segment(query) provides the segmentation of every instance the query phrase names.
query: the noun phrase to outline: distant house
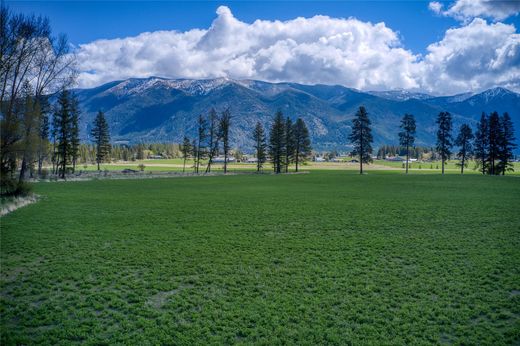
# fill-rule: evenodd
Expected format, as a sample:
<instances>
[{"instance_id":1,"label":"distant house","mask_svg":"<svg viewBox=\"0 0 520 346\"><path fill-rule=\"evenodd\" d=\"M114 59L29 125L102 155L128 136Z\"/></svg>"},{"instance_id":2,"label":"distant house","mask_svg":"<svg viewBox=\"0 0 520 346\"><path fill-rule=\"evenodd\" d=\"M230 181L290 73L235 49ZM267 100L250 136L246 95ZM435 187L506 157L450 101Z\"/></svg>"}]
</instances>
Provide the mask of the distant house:
<instances>
[{"instance_id":1,"label":"distant house","mask_svg":"<svg viewBox=\"0 0 520 346\"><path fill-rule=\"evenodd\" d=\"M336 157L331 160L333 162L343 162L344 160L340 157Z\"/></svg>"},{"instance_id":2,"label":"distant house","mask_svg":"<svg viewBox=\"0 0 520 346\"><path fill-rule=\"evenodd\" d=\"M164 159L164 157L163 156L159 154L160 155L149 155L148 158L151 159Z\"/></svg>"},{"instance_id":3,"label":"distant house","mask_svg":"<svg viewBox=\"0 0 520 346\"><path fill-rule=\"evenodd\" d=\"M257 163L258 161L258 159L254 157L250 157L252 158L248 158L246 161L246 163Z\"/></svg>"},{"instance_id":4,"label":"distant house","mask_svg":"<svg viewBox=\"0 0 520 346\"><path fill-rule=\"evenodd\" d=\"M314 160L316 162L324 162L327 160L323 157L315 157Z\"/></svg>"}]
</instances>

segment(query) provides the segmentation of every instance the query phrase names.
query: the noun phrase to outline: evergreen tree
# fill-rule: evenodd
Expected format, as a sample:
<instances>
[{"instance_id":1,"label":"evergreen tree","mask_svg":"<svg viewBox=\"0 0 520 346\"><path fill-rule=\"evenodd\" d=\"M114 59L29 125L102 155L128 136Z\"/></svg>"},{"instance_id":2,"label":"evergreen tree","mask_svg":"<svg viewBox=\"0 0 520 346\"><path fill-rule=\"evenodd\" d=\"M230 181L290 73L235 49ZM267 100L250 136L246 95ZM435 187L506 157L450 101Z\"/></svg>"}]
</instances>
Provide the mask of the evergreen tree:
<instances>
[{"instance_id":1,"label":"evergreen tree","mask_svg":"<svg viewBox=\"0 0 520 346\"><path fill-rule=\"evenodd\" d=\"M402 117L400 128L403 130L399 134L399 139L400 145L406 147L406 175L408 172L410 147L414 145L416 129L416 124L414 116L410 114L406 114Z\"/></svg>"},{"instance_id":2,"label":"evergreen tree","mask_svg":"<svg viewBox=\"0 0 520 346\"><path fill-rule=\"evenodd\" d=\"M482 113L479 123L477 125L477 129L475 134L474 149L475 158L477 162L477 166L483 174L487 173L489 168L488 159L489 142L488 133L488 124L489 120L486 114Z\"/></svg>"},{"instance_id":3,"label":"evergreen tree","mask_svg":"<svg viewBox=\"0 0 520 346\"><path fill-rule=\"evenodd\" d=\"M73 128L72 119L72 109L70 92L66 89L63 89L58 98L58 103L57 112L55 113L56 139L56 168L61 178L65 178L66 168L71 160L71 151L72 145L71 140L72 126Z\"/></svg>"},{"instance_id":4,"label":"evergreen tree","mask_svg":"<svg viewBox=\"0 0 520 346\"><path fill-rule=\"evenodd\" d=\"M293 124L290 118L288 117L287 116L285 123L285 161L284 159L285 170L286 174L288 172L289 166L294 160L295 152L295 142L293 128Z\"/></svg>"},{"instance_id":5,"label":"evergreen tree","mask_svg":"<svg viewBox=\"0 0 520 346\"><path fill-rule=\"evenodd\" d=\"M71 152L72 166L72 171L75 172L76 165L79 154L80 139L79 128L79 117L80 115L79 102L77 98L74 94L71 94Z\"/></svg>"},{"instance_id":6,"label":"evergreen tree","mask_svg":"<svg viewBox=\"0 0 520 346\"><path fill-rule=\"evenodd\" d=\"M213 162L213 158L218 155L219 142L218 125L218 117L216 112L213 108L210 110L209 117L208 142L208 161L206 169L206 173L211 172L211 166Z\"/></svg>"},{"instance_id":7,"label":"evergreen tree","mask_svg":"<svg viewBox=\"0 0 520 346\"><path fill-rule=\"evenodd\" d=\"M461 168L461 174L464 174L464 169L467 165L467 160L472 154L472 141L474 137L471 127L467 124L463 124L460 128L457 138L455 140L455 145L459 146L459 150L457 156L461 161L459 164Z\"/></svg>"},{"instance_id":8,"label":"evergreen tree","mask_svg":"<svg viewBox=\"0 0 520 346\"><path fill-rule=\"evenodd\" d=\"M50 105L47 98L42 97L39 101L41 110L40 119L39 133L38 140L38 175L42 176L43 162L47 158L49 149L50 123L49 121Z\"/></svg>"},{"instance_id":9,"label":"evergreen tree","mask_svg":"<svg viewBox=\"0 0 520 346\"><path fill-rule=\"evenodd\" d=\"M282 172L283 161L285 157L286 143L285 128L285 124L283 114L279 109L276 114L272 125L270 130L269 147L269 153L273 166L274 172L278 174Z\"/></svg>"},{"instance_id":10,"label":"evergreen tree","mask_svg":"<svg viewBox=\"0 0 520 346\"><path fill-rule=\"evenodd\" d=\"M294 159L296 172L298 172L299 166L300 163L305 161L311 154L311 142L308 129L302 118L298 118L293 128L293 132L295 148L294 153L295 151Z\"/></svg>"},{"instance_id":11,"label":"evergreen tree","mask_svg":"<svg viewBox=\"0 0 520 346\"><path fill-rule=\"evenodd\" d=\"M368 163L372 162L371 154L372 152L372 148L371 144L373 140L370 127L371 123L368 117L368 114L364 106L360 106L353 120L352 125L352 131L348 138L353 143L353 148L352 155L354 156L359 155L360 170L360 174L364 173L363 172L363 163Z\"/></svg>"},{"instance_id":12,"label":"evergreen tree","mask_svg":"<svg viewBox=\"0 0 520 346\"><path fill-rule=\"evenodd\" d=\"M195 139L193 139L191 144L191 148L192 152L191 155L193 159L193 165L192 167L195 172L196 167L196 163L198 150L197 145L197 140Z\"/></svg>"},{"instance_id":13,"label":"evergreen tree","mask_svg":"<svg viewBox=\"0 0 520 346\"><path fill-rule=\"evenodd\" d=\"M181 150L183 157L183 173L185 173L186 162L190 155L192 150L191 143L188 137L184 136L183 143L181 146Z\"/></svg>"},{"instance_id":14,"label":"evergreen tree","mask_svg":"<svg viewBox=\"0 0 520 346\"><path fill-rule=\"evenodd\" d=\"M207 136L207 120L202 116L204 115L200 114L198 120L198 140L196 148L197 148L196 153L195 171L198 175L199 171L199 168L201 161L205 156L205 143Z\"/></svg>"},{"instance_id":15,"label":"evergreen tree","mask_svg":"<svg viewBox=\"0 0 520 346\"><path fill-rule=\"evenodd\" d=\"M514 130L514 126L512 122L511 118L507 112L500 118L501 136L499 143L498 157L500 161L499 166L499 171L497 174L505 175L505 171L514 171L513 164L510 162L513 158L513 151L517 146L515 142Z\"/></svg>"},{"instance_id":16,"label":"evergreen tree","mask_svg":"<svg viewBox=\"0 0 520 346\"><path fill-rule=\"evenodd\" d=\"M222 114L219 120L219 136L222 141L224 157L224 173L227 173L227 168L228 158L230 150L229 135L229 131L231 123L231 114L228 108Z\"/></svg>"},{"instance_id":17,"label":"evergreen tree","mask_svg":"<svg viewBox=\"0 0 520 346\"><path fill-rule=\"evenodd\" d=\"M99 111L94 121L93 127L91 132L96 150L96 160L98 171L100 170L100 163L104 162L108 157L111 148L110 145L110 138L109 127L103 112Z\"/></svg>"},{"instance_id":18,"label":"evergreen tree","mask_svg":"<svg viewBox=\"0 0 520 346\"><path fill-rule=\"evenodd\" d=\"M436 121L438 126L437 135L437 142L436 149L438 153L441 158L442 164L442 174L444 174L445 164L447 160L449 160L451 154L452 140L451 129L452 131L452 115L448 112L440 112Z\"/></svg>"},{"instance_id":19,"label":"evergreen tree","mask_svg":"<svg viewBox=\"0 0 520 346\"><path fill-rule=\"evenodd\" d=\"M253 134L254 146L256 154L257 162L257 172L261 172L260 171L266 161L266 150L267 148L265 131L261 123L257 121Z\"/></svg>"},{"instance_id":20,"label":"evergreen tree","mask_svg":"<svg viewBox=\"0 0 520 346\"><path fill-rule=\"evenodd\" d=\"M492 112L489 117L488 128L488 144L489 142L488 152L489 174L493 175L501 173L498 165L499 155L502 138L503 138L500 117L497 112Z\"/></svg>"}]
</instances>

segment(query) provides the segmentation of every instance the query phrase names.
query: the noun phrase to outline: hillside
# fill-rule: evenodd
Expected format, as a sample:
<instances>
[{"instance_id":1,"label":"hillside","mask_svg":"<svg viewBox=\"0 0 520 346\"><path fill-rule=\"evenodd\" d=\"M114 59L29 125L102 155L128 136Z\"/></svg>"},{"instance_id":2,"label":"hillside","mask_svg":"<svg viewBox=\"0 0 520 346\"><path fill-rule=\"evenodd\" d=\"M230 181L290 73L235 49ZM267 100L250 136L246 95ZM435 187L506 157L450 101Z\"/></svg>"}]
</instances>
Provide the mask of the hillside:
<instances>
[{"instance_id":1,"label":"hillside","mask_svg":"<svg viewBox=\"0 0 520 346\"><path fill-rule=\"evenodd\" d=\"M173 80L155 77L141 79L132 79L111 82L95 88L77 90L82 110L81 129L83 139L87 140L93 118L98 110L104 110L110 124L113 140L121 142L181 141L184 135L191 137L195 135L197 116L208 112L212 106L219 111L229 107L233 116L232 137L234 146L247 149L252 145L250 132L258 120L267 127L278 108L291 118L302 117L309 126L314 147L323 150L335 148L342 149L347 147L347 137L350 132L350 121L359 105L367 106L373 125L375 145L386 143L396 143L400 118L405 112L416 115L418 134L417 145L433 145L435 140L435 118L439 111L446 110L454 114L455 128L465 121L474 126L482 111L508 111L515 122L516 133L520 133L520 95L504 88L494 88L479 94L465 94L446 97L433 97L428 95L403 91L373 92L363 92L337 85L305 85L293 83L272 83L250 80L233 80L225 78L202 80Z\"/></svg>"}]
</instances>

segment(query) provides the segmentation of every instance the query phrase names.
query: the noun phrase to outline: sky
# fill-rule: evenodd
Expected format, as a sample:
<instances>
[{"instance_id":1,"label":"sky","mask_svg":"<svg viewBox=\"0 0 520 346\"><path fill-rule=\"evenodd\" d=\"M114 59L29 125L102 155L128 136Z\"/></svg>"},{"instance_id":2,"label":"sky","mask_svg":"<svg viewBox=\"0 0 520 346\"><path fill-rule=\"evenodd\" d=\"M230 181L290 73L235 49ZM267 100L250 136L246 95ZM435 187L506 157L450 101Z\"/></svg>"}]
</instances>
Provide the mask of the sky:
<instances>
[{"instance_id":1,"label":"sky","mask_svg":"<svg viewBox=\"0 0 520 346\"><path fill-rule=\"evenodd\" d=\"M41 14L49 17L54 33L66 33L78 59L78 87L93 87L110 81L134 77L203 78L225 77L239 79L256 79L276 82L287 81L309 84L339 84L362 90L380 90L405 89L442 95L481 90L499 85L520 92L520 15L520 1L456 0L443 2L429 1L186 1L7 1L8 5L16 12Z\"/></svg>"}]
</instances>

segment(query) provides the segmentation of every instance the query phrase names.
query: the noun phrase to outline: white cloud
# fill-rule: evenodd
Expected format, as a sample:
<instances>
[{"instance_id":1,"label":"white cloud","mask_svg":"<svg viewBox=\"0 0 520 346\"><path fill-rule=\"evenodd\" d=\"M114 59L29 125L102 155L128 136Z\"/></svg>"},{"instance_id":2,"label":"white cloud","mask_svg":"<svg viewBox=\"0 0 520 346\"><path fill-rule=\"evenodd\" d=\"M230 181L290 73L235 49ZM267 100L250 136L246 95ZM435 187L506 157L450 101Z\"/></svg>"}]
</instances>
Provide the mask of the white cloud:
<instances>
[{"instance_id":1,"label":"white cloud","mask_svg":"<svg viewBox=\"0 0 520 346\"><path fill-rule=\"evenodd\" d=\"M428 54L424 58L403 48L397 33L382 23L374 24L351 18L342 19L319 16L282 21L258 20L251 24L242 22L235 18L228 7L222 6L217 9L217 17L208 30L194 29L186 32L162 31L141 34L137 36L111 40L100 40L80 46L77 53L81 72L79 78L80 87L89 87L113 80L137 77L159 76L174 78L202 78L225 77L240 79L255 79L271 81L288 81L313 84L339 84L363 90L414 89L442 93L479 88L497 84L519 88L519 38L513 25L489 24L479 19L461 28L448 30L443 40L428 46Z\"/></svg>"},{"instance_id":2,"label":"white cloud","mask_svg":"<svg viewBox=\"0 0 520 346\"><path fill-rule=\"evenodd\" d=\"M80 85L86 87L117 79L155 75L178 78L206 78L211 77L252 78L274 81L287 80L306 83L341 83L357 88L413 88L418 86L411 74L417 57L401 47L397 34L383 23L373 24L353 19L337 19L324 16L317 16L310 18L297 18L286 22L258 20L251 24L238 21L226 6L220 6L217 11L217 17L208 30L191 30L186 32L164 31L143 34L122 39L96 41L80 46L78 53L81 68Z\"/></svg>"},{"instance_id":3,"label":"white cloud","mask_svg":"<svg viewBox=\"0 0 520 346\"><path fill-rule=\"evenodd\" d=\"M479 17L491 18L495 20L502 20L512 16L517 15L520 11L520 1L516 0L456 0L454 4L447 10L443 10L443 6L440 2L434 1L429 3L429 8L434 12L441 15L453 17L462 21L468 21L474 18Z\"/></svg>"},{"instance_id":4,"label":"white cloud","mask_svg":"<svg viewBox=\"0 0 520 346\"><path fill-rule=\"evenodd\" d=\"M520 35L515 33L514 26L501 23L489 24L484 20L476 18L465 27L448 30L441 41L427 46L428 53L422 63L424 69L421 74L422 78L421 84L429 91L441 91L446 93L470 90L478 90L498 85L502 85L517 90L520 86Z\"/></svg>"},{"instance_id":5,"label":"white cloud","mask_svg":"<svg viewBox=\"0 0 520 346\"><path fill-rule=\"evenodd\" d=\"M428 7L429 7L430 10L437 14L442 14L442 10L443 6L442 4L436 1L431 1L433 2L430 2Z\"/></svg>"}]
</instances>

